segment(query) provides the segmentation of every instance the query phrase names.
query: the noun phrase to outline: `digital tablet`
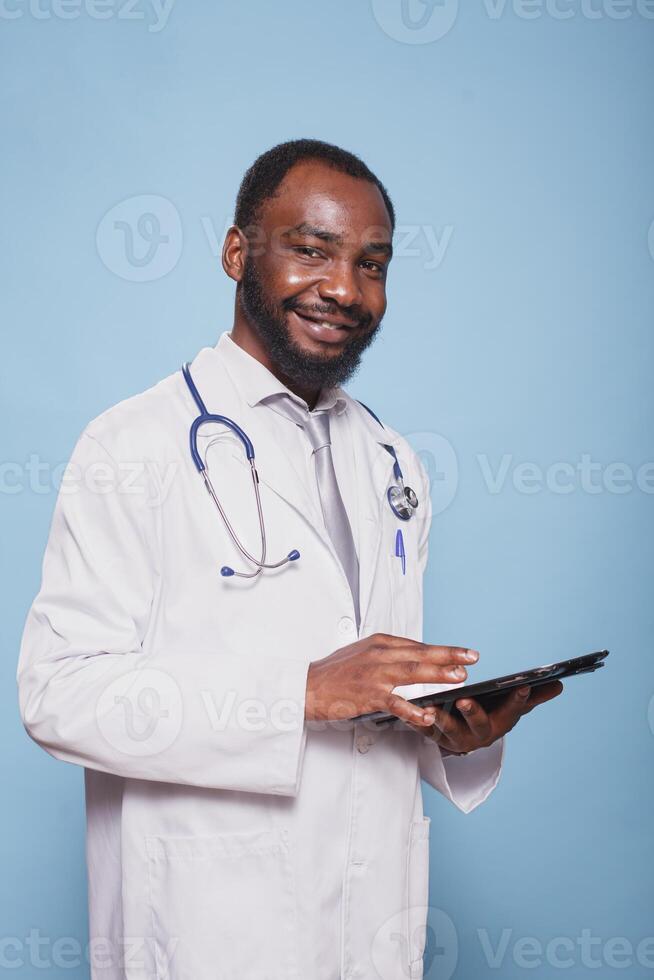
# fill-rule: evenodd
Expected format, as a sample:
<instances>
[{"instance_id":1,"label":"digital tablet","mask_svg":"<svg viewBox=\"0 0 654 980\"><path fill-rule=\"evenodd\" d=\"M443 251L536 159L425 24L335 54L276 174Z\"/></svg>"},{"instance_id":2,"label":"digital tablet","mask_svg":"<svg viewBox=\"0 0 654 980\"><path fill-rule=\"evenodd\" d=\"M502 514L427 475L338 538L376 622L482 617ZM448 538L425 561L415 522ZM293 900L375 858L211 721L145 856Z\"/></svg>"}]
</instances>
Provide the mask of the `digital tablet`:
<instances>
[{"instance_id":1,"label":"digital tablet","mask_svg":"<svg viewBox=\"0 0 654 980\"><path fill-rule=\"evenodd\" d=\"M460 714L455 705L455 701L464 698L472 698L479 702L486 711L492 710L497 698L516 688L525 686L534 687L555 680L579 674L592 672L603 666L609 651L604 650L556 663L539 667L477 683L465 685L452 689L424 695L410 700L410 703L415 704L422 708L433 705L452 713ZM394 721L403 724L396 717L384 712L377 712L359 716L356 720L381 724Z\"/></svg>"}]
</instances>

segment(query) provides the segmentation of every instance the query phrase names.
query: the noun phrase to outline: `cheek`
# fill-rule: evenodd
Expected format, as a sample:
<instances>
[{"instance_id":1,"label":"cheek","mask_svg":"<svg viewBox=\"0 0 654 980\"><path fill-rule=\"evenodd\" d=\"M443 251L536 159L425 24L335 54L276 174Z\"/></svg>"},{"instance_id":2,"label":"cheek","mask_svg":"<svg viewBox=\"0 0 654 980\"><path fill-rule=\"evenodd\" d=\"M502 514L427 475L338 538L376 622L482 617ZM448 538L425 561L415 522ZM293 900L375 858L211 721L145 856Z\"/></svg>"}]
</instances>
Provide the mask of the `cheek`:
<instances>
[{"instance_id":1,"label":"cheek","mask_svg":"<svg viewBox=\"0 0 654 980\"><path fill-rule=\"evenodd\" d=\"M368 282L368 288L363 290L363 304L373 316L376 322L382 318L386 310L386 298L385 285L380 282Z\"/></svg>"},{"instance_id":2,"label":"cheek","mask_svg":"<svg viewBox=\"0 0 654 980\"><path fill-rule=\"evenodd\" d=\"M305 268L299 267L295 262L278 260L262 267L262 277L272 295L282 300L299 293L313 285L315 277L310 271Z\"/></svg>"}]
</instances>

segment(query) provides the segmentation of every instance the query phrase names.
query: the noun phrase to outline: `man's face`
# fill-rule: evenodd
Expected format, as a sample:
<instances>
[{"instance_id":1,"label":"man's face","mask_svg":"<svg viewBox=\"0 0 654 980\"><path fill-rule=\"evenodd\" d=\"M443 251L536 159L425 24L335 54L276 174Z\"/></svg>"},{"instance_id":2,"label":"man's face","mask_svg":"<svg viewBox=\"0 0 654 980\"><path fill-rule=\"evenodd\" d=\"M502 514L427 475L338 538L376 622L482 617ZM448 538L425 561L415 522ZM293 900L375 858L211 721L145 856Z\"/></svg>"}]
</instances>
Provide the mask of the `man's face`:
<instances>
[{"instance_id":1,"label":"man's face","mask_svg":"<svg viewBox=\"0 0 654 980\"><path fill-rule=\"evenodd\" d=\"M291 169L273 197L264 204L257 227L248 234L250 246L240 285L240 301L247 320L260 337L273 364L289 381L311 388L340 385L356 371L363 351L368 347L379 328L386 308L386 274L392 251L391 221L378 188L372 183L333 170L318 161L304 161Z\"/></svg>"}]
</instances>

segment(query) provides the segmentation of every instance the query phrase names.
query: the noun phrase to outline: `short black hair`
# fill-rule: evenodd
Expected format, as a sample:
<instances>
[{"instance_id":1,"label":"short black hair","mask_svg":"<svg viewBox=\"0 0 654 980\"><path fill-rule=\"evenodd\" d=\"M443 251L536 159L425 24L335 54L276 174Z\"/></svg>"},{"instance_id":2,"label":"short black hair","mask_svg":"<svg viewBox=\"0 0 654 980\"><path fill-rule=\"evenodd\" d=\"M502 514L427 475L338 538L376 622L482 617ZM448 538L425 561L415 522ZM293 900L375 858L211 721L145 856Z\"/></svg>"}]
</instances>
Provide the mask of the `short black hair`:
<instances>
[{"instance_id":1,"label":"short black hair","mask_svg":"<svg viewBox=\"0 0 654 980\"><path fill-rule=\"evenodd\" d=\"M278 144L260 155L245 173L238 192L234 220L235 225L244 230L257 223L262 205L273 196L286 175L295 164L305 160L318 160L338 171L359 179L366 180L376 185L381 194L388 212L393 231L395 227L395 214L392 202L384 185L359 157L335 145L315 139L299 139Z\"/></svg>"}]
</instances>

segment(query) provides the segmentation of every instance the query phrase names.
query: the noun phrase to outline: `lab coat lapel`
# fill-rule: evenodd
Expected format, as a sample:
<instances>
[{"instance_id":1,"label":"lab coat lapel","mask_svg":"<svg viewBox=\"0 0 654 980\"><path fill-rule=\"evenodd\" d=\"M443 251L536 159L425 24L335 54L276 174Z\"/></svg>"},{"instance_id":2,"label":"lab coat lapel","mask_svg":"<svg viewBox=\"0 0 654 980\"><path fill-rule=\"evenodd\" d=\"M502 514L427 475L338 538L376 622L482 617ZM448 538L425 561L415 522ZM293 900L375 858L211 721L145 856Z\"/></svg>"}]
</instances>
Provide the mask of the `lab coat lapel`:
<instances>
[{"instance_id":1,"label":"lab coat lapel","mask_svg":"<svg viewBox=\"0 0 654 980\"><path fill-rule=\"evenodd\" d=\"M360 526L359 530L360 550L359 558L360 580L360 601L361 621L364 625L372 595L374 581L380 559L380 549L383 525L383 508L387 506L387 489L391 485L393 460L383 444L391 445L397 448L398 438L370 417L365 409L357 405L351 407L352 421L352 434L355 446L356 479L359 499Z\"/></svg>"}]
</instances>

